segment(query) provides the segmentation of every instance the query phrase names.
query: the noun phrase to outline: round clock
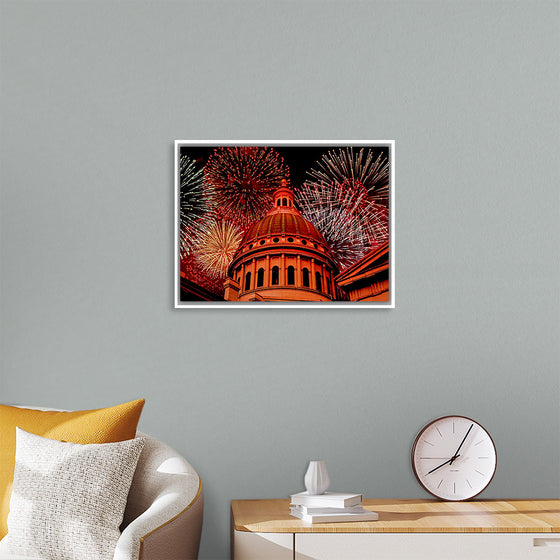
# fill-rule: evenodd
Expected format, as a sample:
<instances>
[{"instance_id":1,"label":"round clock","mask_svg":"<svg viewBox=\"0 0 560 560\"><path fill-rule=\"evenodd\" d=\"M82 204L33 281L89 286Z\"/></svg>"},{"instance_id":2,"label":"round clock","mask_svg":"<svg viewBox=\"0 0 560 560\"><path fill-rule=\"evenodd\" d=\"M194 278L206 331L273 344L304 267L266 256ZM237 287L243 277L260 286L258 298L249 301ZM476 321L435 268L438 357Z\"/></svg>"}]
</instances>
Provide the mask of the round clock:
<instances>
[{"instance_id":1,"label":"round clock","mask_svg":"<svg viewBox=\"0 0 560 560\"><path fill-rule=\"evenodd\" d=\"M494 442L488 433L478 422L463 416L446 416L437 419L425 426L417 436L412 449L412 468L419 482L429 493L443 500L460 501L471 499L482 492L490 483L496 470L497 458Z\"/></svg>"}]
</instances>

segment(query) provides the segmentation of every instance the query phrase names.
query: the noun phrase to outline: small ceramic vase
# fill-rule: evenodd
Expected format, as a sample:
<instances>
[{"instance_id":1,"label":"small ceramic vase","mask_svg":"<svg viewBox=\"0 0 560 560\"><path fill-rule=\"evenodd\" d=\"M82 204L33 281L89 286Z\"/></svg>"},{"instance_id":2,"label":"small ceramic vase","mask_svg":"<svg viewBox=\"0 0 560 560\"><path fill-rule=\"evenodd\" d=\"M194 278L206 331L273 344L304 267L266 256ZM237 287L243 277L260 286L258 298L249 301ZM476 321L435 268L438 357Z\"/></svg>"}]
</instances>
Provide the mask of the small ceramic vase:
<instances>
[{"instance_id":1,"label":"small ceramic vase","mask_svg":"<svg viewBox=\"0 0 560 560\"><path fill-rule=\"evenodd\" d=\"M308 494L313 495L323 494L327 489L329 487L330 481L324 461L320 460L311 460L309 464L307 471L304 478L305 486Z\"/></svg>"}]
</instances>

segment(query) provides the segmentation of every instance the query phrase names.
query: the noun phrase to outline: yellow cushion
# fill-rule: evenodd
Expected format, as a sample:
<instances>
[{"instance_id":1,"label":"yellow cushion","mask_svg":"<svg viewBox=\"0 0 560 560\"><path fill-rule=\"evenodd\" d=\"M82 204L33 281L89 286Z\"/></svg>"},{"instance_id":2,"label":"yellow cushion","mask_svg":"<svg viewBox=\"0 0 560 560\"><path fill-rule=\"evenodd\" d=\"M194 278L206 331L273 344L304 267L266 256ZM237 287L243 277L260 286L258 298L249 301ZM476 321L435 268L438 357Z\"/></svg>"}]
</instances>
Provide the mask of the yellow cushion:
<instances>
[{"instance_id":1,"label":"yellow cushion","mask_svg":"<svg viewBox=\"0 0 560 560\"><path fill-rule=\"evenodd\" d=\"M141 411L145 401L142 399L102 409L69 412L43 411L0 405L0 539L7 533L7 519L14 472L16 437L16 427L47 438L81 444L116 442L134 438Z\"/></svg>"}]
</instances>

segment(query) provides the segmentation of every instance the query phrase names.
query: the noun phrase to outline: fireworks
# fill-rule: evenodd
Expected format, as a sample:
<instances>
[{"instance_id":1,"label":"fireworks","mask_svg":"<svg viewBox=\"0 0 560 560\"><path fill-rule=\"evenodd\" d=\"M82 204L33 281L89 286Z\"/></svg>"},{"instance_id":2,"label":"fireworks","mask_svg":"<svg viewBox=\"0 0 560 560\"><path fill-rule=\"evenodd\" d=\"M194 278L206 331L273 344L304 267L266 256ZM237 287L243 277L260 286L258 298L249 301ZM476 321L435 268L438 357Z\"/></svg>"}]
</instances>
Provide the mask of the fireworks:
<instances>
[{"instance_id":1,"label":"fireworks","mask_svg":"<svg viewBox=\"0 0 560 560\"><path fill-rule=\"evenodd\" d=\"M389 163L386 157L381 153L376 159L373 151L363 147L356 153L352 147L347 147L329 151L316 164L318 168L310 170L308 174L312 183L329 185L333 183L358 192L366 190L369 200L384 206L388 206L389 188Z\"/></svg>"},{"instance_id":2,"label":"fireworks","mask_svg":"<svg viewBox=\"0 0 560 560\"><path fill-rule=\"evenodd\" d=\"M337 183L319 184L307 181L296 193L298 205L304 217L316 226L327 242L341 270L346 268L357 261L376 245L388 239L388 217L387 208L372 201L369 197L366 189L349 188L347 182Z\"/></svg>"},{"instance_id":3,"label":"fireworks","mask_svg":"<svg viewBox=\"0 0 560 560\"><path fill-rule=\"evenodd\" d=\"M205 290L198 294L192 286L194 297L224 298L224 282L246 231L265 216L274 207L273 195L285 179L290 184L290 165L296 182L293 188L297 210L322 234L340 272L362 259L370 251L389 239L389 190L390 168L388 158L390 151L383 147L348 147L314 148L307 158L304 152L292 149L246 146L196 146L182 149L179 161L179 199L180 217L179 248L181 260L181 273L187 287L187 281ZM293 251L304 250L301 244L294 244ZM259 247L259 251L268 251L267 246ZM310 155L321 154L317 160Z\"/></svg>"},{"instance_id":4,"label":"fireworks","mask_svg":"<svg viewBox=\"0 0 560 560\"><path fill-rule=\"evenodd\" d=\"M280 187L281 180L288 178L289 172L280 155L274 149L263 147L223 147L215 149L209 158L204 169L204 189L215 193L220 215L230 221L243 227L263 217L269 209L272 203L272 195L276 189Z\"/></svg>"},{"instance_id":5,"label":"fireworks","mask_svg":"<svg viewBox=\"0 0 560 560\"><path fill-rule=\"evenodd\" d=\"M196 253L196 259L206 273L212 277L225 279L227 276L228 268L241 241L243 233L235 224L219 220L213 219L202 225L196 241L195 249Z\"/></svg>"},{"instance_id":6,"label":"fireworks","mask_svg":"<svg viewBox=\"0 0 560 560\"><path fill-rule=\"evenodd\" d=\"M197 234L199 227L200 220L209 212L213 204L213 193L210 191L205 191L203 187L203 173L202 169L198 169L194 160L183 154L180 159L180 249L181 257L184 258L192 252L193 246L193 241Z\"/></svg>"},{"instance_id":7,"label":"fireworks","mask_svg":"<svg viewBox=\"0 0 560 560\"><path fill-rule=\"evenodd\" d=\"M340 269L344 269L358 260L374 247L388 238L389 162L382 153L375 157L373 150L362 148L357 152L351 147L328 151L307 174L309 178L296 193L298 203L304 217L314 224L324 237L337 261Z\"/></svg>"}]
</instances>

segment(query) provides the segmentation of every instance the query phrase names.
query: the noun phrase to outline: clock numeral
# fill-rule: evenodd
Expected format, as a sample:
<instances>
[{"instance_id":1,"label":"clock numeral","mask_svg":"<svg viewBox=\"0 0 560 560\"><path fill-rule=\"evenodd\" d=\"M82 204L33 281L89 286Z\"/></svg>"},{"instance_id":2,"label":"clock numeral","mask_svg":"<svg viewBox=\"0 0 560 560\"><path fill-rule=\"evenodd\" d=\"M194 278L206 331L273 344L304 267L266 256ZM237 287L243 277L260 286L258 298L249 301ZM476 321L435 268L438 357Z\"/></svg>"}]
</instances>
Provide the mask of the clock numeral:
<instances>
[{"instance_id":1,"label":"clock numeral","mask_svg":"<svg viewBox=\"0 0 560 560\"><path fill-rule=\"evenodd\" d=\"M481 440L474 445L476 446L484 442L484 440Z\"/></svg>"},{"instance_id":2,"label":"clock numeral","mask_svg":"<svg viewBox=\"0 0 560 560\"><path fill-rule=\"evenodd\" d=\"M441 479L437 487L438 490L443 482L443 479Z\"/></svg>"},{"instance_id":3,"label":"clock numeral","mask_svg":"<svg viewBox=\"0 0 560 560\"><path fill-rule=\"evenodd\" d=\"M470 488L472 489L472 485L470 483L468 479L466 479L466 481Z\"/></svg>"},{"instance_id":4,"label":"clock numeral","mask_svg":"<svg viewBox=\"0 0 560 560\"><path fill-rule=\"evenodd\" d=\"M436 425L436 429L438 433L440 436L441 437L443 437L438 427Z\"/></svg>"},{"instance_id":5,"label":"clock numeral","mask_svg":"<svg viewBox=\"0 0 560 560\"><path fill-rule=\"evenodd\" d=\"M475 472L479 473L481 476L485 476L484 473L480 472L479 470L475 469Z\"/></svg>"},{"instance_id":6,"label":"clock numeral","mask_svg":"<svg viewBox=\"0 0 560 560\"><path fill-rule=\"evenodd\" d=\"M426 440L423 440L424 442L432 446L434 446L434 444Z\"/></svg>"}]
</instances>

